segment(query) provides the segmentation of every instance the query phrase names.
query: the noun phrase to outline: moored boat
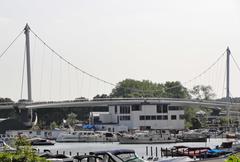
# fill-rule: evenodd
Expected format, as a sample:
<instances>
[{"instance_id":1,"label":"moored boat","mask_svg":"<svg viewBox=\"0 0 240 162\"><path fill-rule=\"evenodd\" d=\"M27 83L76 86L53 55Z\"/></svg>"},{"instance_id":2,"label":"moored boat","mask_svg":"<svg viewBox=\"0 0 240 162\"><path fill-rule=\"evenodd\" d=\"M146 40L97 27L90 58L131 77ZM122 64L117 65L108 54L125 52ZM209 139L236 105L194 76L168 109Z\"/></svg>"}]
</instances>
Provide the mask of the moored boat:
<instances>
[{"instance_id":1,"label":"moored boat","mask_svg":"<svg viewBox=\"0 0 240 162\"><path fill-rule=\"evenodd\" d=\"M199 132L195 130L190 130L192 131L185 132L184 131L182 135L178 137L182 142L206 142L208 137L208 135L202 132Z\"/></svg>"},{"instance_id":2,"label":"moored boat","mask_svg":"<svg viewBox=\"0 0 240 162\"><path fill-rule=\"evenodd\" d=\"M49 152L46 152L40 155L40 157L42 157L46 158L47 161L52 162L72 162L75 160L71 157L63 154L53 154Z\"/></svg>"},{"instance_id":3,"label":"moored boat","mask_svg":"<svg viewBox=\"0 0 240 162\"><path fill-rule=\"evenodd\" d=\"M150 131L142 131L136 132L133 134L124 134L118 137L119 143L122 144L145 144L162 143L173 143L177 142L177 138L176 138L172 136L171 135L169 130L152 130Z\"/></svg>"},{"instance_id":4,"label":"moored boat","mask_svg":"<svg viewBox=\"0 0 240 162\"><path fill-rule=\"evenodd\" d=\"M102 157L104 162L106 161L109 162L146 162L146 161L142 159L136 154L134 150L128 149L116 149L118 150L113 150L101 151L91 152L88 154L93 155L100 157Z\"/></svg>"},{"instance_id":5,"label":"moored boat","mask_svg":"<svg viewBox=\"0 0 240 162\"><path fill-rule=\"evenodd\" d=\"M27 140L29 141L31 145L54 145L55 143L49 140L41 138L34 138Z\"/></svg>"},{"instance_id":6,"label":"moored boat","mask_svg":"<svg viewBox=\"0 0 240 162\"><path fill-rule=\"evenodd\" d=\"M118 140L116 135L110 132L106 132L82 131L75 131L73 132L60 134L56 140L56 142L117 142L117 140Z\"/></svg>"},{"instance_id":7,"label":"moored boat","mask_svg":"<svg viewBox=\"0 0 240 162\"><path fill-rule=\"evenodd\" d=\"M161 152L164 156L187 156L192 158L195 157L199 157L203 154L206 154L210 148L208 147L195 147L179 146L174 146L173 148L167 149L162 149Z\"/></svg>"},{"instance_id":8,"label":"moored boat","mask_svg":"<svg viewBox=\"0 0 240 162\"><path fill-rule=\"evenodd\" d=\"M1 140L0 141L0 152L6 151L7 152L15 152L16 150L17 149L13 148L7 144L6 143L5 141Z\"/></svg>"}]
</instances>

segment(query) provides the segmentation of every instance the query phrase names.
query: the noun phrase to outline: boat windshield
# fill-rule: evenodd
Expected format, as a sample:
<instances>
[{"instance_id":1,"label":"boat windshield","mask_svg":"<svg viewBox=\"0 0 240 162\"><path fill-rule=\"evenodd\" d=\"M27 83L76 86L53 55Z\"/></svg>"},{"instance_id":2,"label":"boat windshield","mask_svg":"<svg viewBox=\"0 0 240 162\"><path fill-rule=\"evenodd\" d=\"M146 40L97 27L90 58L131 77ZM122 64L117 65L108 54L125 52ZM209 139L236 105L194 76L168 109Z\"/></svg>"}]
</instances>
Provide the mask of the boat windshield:
<instances>
[{"instance_id":1,"label":"boat windshield","mask_svg":"<svg viewBox=\"0 0 240 162\"><path fill-rule=\"evenodd\" d=\"M115 155L124 162L145 162L143 160L138 158L134 153L128 153L124 154L121 154Z\"/></svg>"}]
</instances>

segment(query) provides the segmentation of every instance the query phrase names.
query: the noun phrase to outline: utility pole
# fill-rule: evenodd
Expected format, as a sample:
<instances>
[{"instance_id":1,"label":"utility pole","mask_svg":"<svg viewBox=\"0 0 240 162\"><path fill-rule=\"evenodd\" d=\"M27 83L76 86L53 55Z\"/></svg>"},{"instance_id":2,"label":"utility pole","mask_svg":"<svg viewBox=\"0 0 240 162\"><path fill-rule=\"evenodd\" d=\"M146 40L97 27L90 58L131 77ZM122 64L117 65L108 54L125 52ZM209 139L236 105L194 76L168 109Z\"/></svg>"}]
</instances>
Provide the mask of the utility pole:
<instances>
[{"instance_id":1,"label":"utility pole","mask_svg":"<svg viewBox=\"0 0 240 162\"><path fill-rule=\"evenodd\" d=\"M227 58L226 63L227 67L225 68L227 68L227 72L226 85L226 97L228 105L227 108L227 114L228 122L228 126L229 128L230 117L229 113L230 105L230 58L231 52L229 48L228 46L226 51L227 53Z\"/></svg>"},{"instance_id":2,"label":"utility pole","mask_svg":"<svg viewBox=\"0 0 240 162\"><path fill-rule=\"evenodd\" d=\"M26 49L26 53L27 69L27 77L28 93L28 101L32 101L32 95L31 80L31 66L30 51L30 43L29 36L30 28L27 23L24 29L25 30L24 34L25 33L26 42L25 40Z\"/></svg>"}]
</instances>

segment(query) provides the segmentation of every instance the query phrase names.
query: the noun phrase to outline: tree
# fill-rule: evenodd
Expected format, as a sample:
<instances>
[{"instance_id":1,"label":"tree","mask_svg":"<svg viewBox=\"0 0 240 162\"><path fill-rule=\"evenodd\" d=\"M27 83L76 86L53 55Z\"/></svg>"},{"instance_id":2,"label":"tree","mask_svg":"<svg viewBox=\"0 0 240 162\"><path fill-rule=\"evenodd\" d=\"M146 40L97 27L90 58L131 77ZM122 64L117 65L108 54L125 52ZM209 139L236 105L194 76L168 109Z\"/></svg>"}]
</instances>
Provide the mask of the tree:
<instances>
[{"instance_id":1,"label":"tree","mask_svg":"<svg viewBox=\"0 0 240 162\"><path fill-rule=\"evenodd\" d=\"M192 123L193 120L191 119L196 118L196 112L200 110L200 108L196 107L188 107L184 109L184 113L185 125L186 128L192 128L194 124L195 123Z\"/></svg>"},{"instance_id":2,"label":"tree","mask_svg":"<svg viewBox=\"0 0 240 162\"><path fill-rule=\"evenodd\" d=\"M171 81L173 82L167 81L164 85L164 95L165 97L176 98L190 98L190 96L188 92L187 88L186 88L183 86L182 85L179 81Z\"/></svg>"},{"instance_id":3,"label":"tree","mask_svg":"<svg viewBox=\"0 0 240 162\"><path fill-rule=\"evenodd\" d=\"M44 158L38 156L36 152L37 151L34 151L30 144L30 143L26 138L19 136L20 137L16 138L15 144L16 148L16 152L12 152L6 151L0 152L0 161L3 162L46 162L48 161Z\"/></svg>"},{"instance_id":4,"label":"tree","mask_svg":"<svg viewBox=\"0 0 240 162\"><path fill-rule=\"evenodd\" d=\"M52 129L52 130L58 127L57 123L54 121L50 124L50 129Z\"/></svg>"},{"instance_id":5,"label":"tree","mask_svg":"<svg viewBox=\"0 0 240 162\"><path fill-rule=\"evenodd\" d=\"M191 93L193 98L201 100L209 100L216 96L214 92L213 94L213 90L212 87L208 85L209 86L200 85L196 85L198 86L194 86L192 90L190 90L190 94Z\"/></svg>"},{"instance_id":6,"label":"tree","mask_svg":"<svg viewBox=\"0 0 240 162\"><path fill-rule=\"evenodd\" d=\"M191 95L189 95L187 89L181 85L181 83L177 81L175 82L166 82L165 84L155 83L152 82L148 80L139 81L131 79L125 79L117 84L117 86L113 89L111 95L110 93L110 97L167 97L172 98L170 97L179 98L187 98Z\"/></svg>"},{"instance_id":7,"label":"tree","mask_svg":"<svg viewBox=\"0 0 240 162\"><path fill-rule=\"evenodd\" d=\"M220 125L222 126L226 126L228 123L228 118L226 117L221 117L220 120Z\"/></svg>"},{"instance_id":8,"label":"tree","mask_svg":"<svg viewBox=\"0 0 240 162\"><path fill-rule=\"evenodd\" d=\"M110 97L106 94L101 94L103 95L98 94L97 95L93 97L93 99L100 98L107 98Z\"/></svg>"},{"instance_id":9,"label":"tree","mask_svg":"<svg viewBox=\"0 0 240 162\"><path fill-rule=\"evenodd\" d=\"M190 128L194 129L198 129L202 127L201 123L198 119L194 117L194 118L191 119L192 127Z\"/></svg>"},{"instance_id":10,"label":"tree","mask_svg":"<svg viewBox=\"0 0 240 162\"><path fill-rule=\"evenodd\" d=\"M14 102L9 98L0 98L0 102Z\"/></svg>"},{"instance_id":11,"label":"tree","mask_svg":"<svg viewBox=\"0 0 240 162\"><path fill-rule=\"evenodd\" d=\"M79 122L79 120L77 120L77 114L71 112L71 113L67 115L67 119L66 120L67 124L71 126L72 127L74 127L75 124Z\"/></svg>"}]
</instances>

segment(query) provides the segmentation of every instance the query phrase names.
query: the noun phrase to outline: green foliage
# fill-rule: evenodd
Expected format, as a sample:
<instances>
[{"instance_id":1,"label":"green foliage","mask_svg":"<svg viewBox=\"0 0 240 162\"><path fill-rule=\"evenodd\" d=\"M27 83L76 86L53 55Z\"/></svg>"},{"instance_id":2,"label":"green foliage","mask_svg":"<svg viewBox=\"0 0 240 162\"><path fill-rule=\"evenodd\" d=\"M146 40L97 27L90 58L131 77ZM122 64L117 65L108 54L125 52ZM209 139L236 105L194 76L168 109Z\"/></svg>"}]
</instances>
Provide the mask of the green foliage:
<instances>
[{"instance_id":1,"label":"green foliage","mask_svg":"<svg viewBox=\"0 0 240 162\"><path fill-rule=\"evenodd\" d=\"M193 98L199 99L202 100L209 100L213 98L214 96L215 98L215 92L214 94L211 86L197 85L198 86L194 86L192 90L190 90L191 95L192 93Z\"/></svg>"},{"instance_id":2,"label":"green foliage","mask_svg":"<svg viewBox=\"0 0 240 162\"><path fill-rule=\"evenodd\" d=\"M196 112L200 110L200 108L186 108L185 111L185 123L187 128L198 129L196 128L201 128L202 126L206 126L207 124L206 120L203 120L202 123L196 118ZM215 95L213 92L212 88L211 86L197 85L198 86L194 86L192 90L190 90L190 93L192 97L193 98L201 100L208 100L212 99ZM219 110L218 112L217 110L212 113L214 114L219 114ZM208 115L209 113L210 115L210 111L206 110Z\"/></svg>"},{"instance_id":3,"label":"green foliage","mask_svg":"<svg viewBox=\"0 0 240 162\"><path fill-rule=\"evenodd\" d=\"M185 128L189 128L188 129L192 128L192 124L191 121L186 121L185 119Z\"/></svg>"},{"instance_id":4,"label":"green foliage","mask_svg":"<svg viewBox=\"0 0 240 162\"><path fill-rule=\"evenodd\" d=\"M35 153L31 152L25 152L27 151L19 153L2 152L0 154L0 161L3 162L49 162L44 158L42 158L36 155Z\"/></svg>"},{"instance_id":5,"label":"green foliage","mask_svg":"<svg viewBox=\"0 0 240 162\"><path fill-rule=\"evenodd\" d=\"M28 141L26 137L18 136L20 137L17 137L15 144L15 145L17 149L17 151L22 149L20 148L23 146L30 146L30 142Z\"/></svg>"},{"instance_id":6,"label":"green foliage","mask_svg":"<svg viewBox=\"0 0 240 162\"><path fill-rule=\"evenodd\" d=\"M98 98L108 98L110 97L106 94L101 94L103 95L98 94L97 95L93 97L93 99Z\"/></svg>"},{"instance_id":7,"label":"green foliage","mask_svg":"<svg viewBox=\"0 0 240 162\"><path fill-rule=\"evenodd\" d=\"M224 161L226 162L240 162L240 154L238 153L236 153L236 154L228 156L227 160Z\"/></svg>"},{"instance_id":8,"label":"green foliage","mask_svg":"<svg viewBox=\"0 0 240 162\"><path fill-rule=\"evenodd\" d=\"M162 94L163 90L163 85L161 84L155 84L151 82L146 80L140 81L135 80L131 79L125 79L117 84L117 86L113 89L111 95L110 93L110 97L157 97L154 95L161 94Z\"/></svg>"},{"instance_id":9,"label":"green foliage","mask_svg":"<svg viewBox=\"0 0 240 162\"><path fill-rule=\"evenodd\" d=\"M0 102L14 102L9 98L1 98L0 96Z\"/></svg>"},{"instance_id":10,"label":"green foliage","mask_svg":"<svg viewBox=\"0 0 240 162\"><path fill-rule=\"evenodd\" d=\"M58 127L57 123L54 121L50 124L50 129L54 129Z\"/></svg>"},{"instance_id":11,"label":"green foliage","mask_svg":"<svg viewBox=\"0 0 240 162\"><path fill-rule=\"evenodd\" d=\"M188 92L187 88L186 88L183 86L182 85L179 81L174 81L176 82L172 81L172 82L169 81L165 83L164 86L164 97L177 98L190 98L190 96Z\"/></svg>"},{"instance_id":12,"label":"green foliage","mask_svg":"<svg viewBox=\"0 0 240 162\"><path fill-rule=\"evenodd\" d=\"M191 129L198 129L202 127L202 126L200 122L197 118L192 118L191 121L192 126Z\"/></svg>"},{"instance_id":13,"label":"green foliage","mask_svg":"<svg viewBox=\"0 0 240 162\"><path fill-rule=\"evenodd\" d=\"M228 123L228 118L226 117L221 117L220 120L220 125L222 126L226 126Z\"/></svg>"},{"instance_id":14,"label":"green foliage","mask_svg":"<svg viewBox=\"0 0 240 162\"><path fill-rule=\"evenodd\" d=\"M73 113L71 113L67 115L67 119L66 120L68 125L71 125L69 126L74 127L75 124L79 122L79 120L77 120L77 114Z\"/></svg>"},{"instance_id":15,"label":"green foliage","mask_svg":"<svg viewBox=\"0 0 240 162\"><path fill-rule=\"evenodd\" d=\"M185 127L188 128L192 128L193 126L192 120L193 121L192 119L196 117L196 112L200 110L199 108L195 107L188 107L186 108L185 109L184 115L185 121Z\"/></svg>"},{"instance_id":16,"label":"green foliage","mask_svg":"<svg viewBox=\"0 0 240 162\"><path fill-rule=\"evenodd\" d=\"M4 152L0 153L0 161L3 162L12 162L13 157L11 156L14 156L10 153L2 153Z\"/></svg>"},{"instance_id":17,"label":"green foliage","mask_svg":"<svg viewBox=\"0 0 240 162\"><path fill-rule=\"evenodd\" d=\"M117 84L117 86L113 89L111 95L110 93L110 97L161 97L180 98L189 98L189 94L186 88L182 86L180 82L177 81L173 82L166 82L165 84L155 83L152 82L148 80L139 81L131 79L125 79Z\"/></svg>"},{"instance_id":18,"label":"green foliage","mask_svg":"<svg viewBox=\"0 0 240 162\"><path fill-rule=\"evenodd\" d=\"M39 157L36 153L32 148L29 143L26 139L27 138L22 137L18 137L16 140L16 143L15 143L17 150L16 152L1 152L0 155L0 161L3 162L46 162L48 161L44 158Z\"/></svg>"}]
</instances>

